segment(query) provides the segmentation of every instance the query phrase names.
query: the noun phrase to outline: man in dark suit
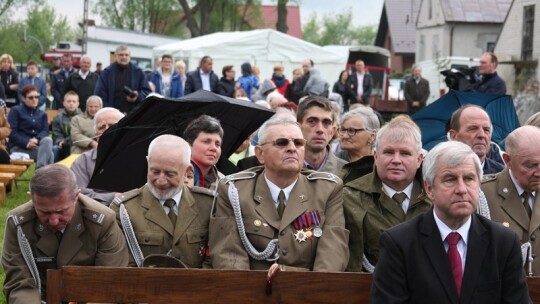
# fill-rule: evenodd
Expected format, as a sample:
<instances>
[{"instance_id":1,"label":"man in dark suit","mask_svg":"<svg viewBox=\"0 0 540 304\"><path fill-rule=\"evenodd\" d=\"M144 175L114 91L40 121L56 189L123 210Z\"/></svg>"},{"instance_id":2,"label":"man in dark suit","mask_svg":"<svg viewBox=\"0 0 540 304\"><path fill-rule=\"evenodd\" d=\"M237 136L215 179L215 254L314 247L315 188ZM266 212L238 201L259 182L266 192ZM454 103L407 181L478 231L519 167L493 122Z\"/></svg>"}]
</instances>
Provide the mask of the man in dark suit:
<instances>
[{"instance_id":1,"label":"man in dark suit","mask_svg":"<svg viewBox=\"0 0 540 304\"><path fill-rule=\"evenodd\" d=\"M390 229L382 234L380 256L374 275L371 295L373 304L410 303L490 303L530 303L518 236L511 230L484 218L474 213L479 201L480 185L482 170L478 157L467 145L453 140L438 145L429 152L423 163L424 186L429 197L433 201L434 208L423 215Z\"/></svg>"},{"instance_id":2,"label":"man in dark suit","mask_svg":"<svg viewBox=\"0 0 540 304\"><path fill-rule=\"evenodd\" d=\"M421 67L414 65L413 68L413 75L405 82L404 96L407 102L409 115L413 114L422 108L426 106L426 102L430 94L429 81L422 77L421 74L422 70Z\"/></svg>"},{"instance_id":3,"label":"man in dark suit","mask_svg":"<svg viewBox=\"0 0 540 304\"><path fill-rule=\"evenodd\" d=\"M213 59L209 56L204 56L201 60L198 68L194 71L188 73L186 79L184 91L184 95L186 95L202 89L216 93L217 93L217 85L219 81L218 77L215 74L212 69L213 65Z\"/></svg>"},{"instance_id":4,"label":"man in dark suit","mask_svg":"<svg viewBox=\"0 0 540 304\"><path fill-rule=\"evenodd\" d=\"M355 66L356 72L349 76L347 83L347 90L351 104L357 103L361 103L365 105L369 104L369 98L371 94L373 87L373 79L371 75L366 71L364 61L362 60L356 60ZM359 87L359 82L363 84Z\"/></svg>"}]
</instances>

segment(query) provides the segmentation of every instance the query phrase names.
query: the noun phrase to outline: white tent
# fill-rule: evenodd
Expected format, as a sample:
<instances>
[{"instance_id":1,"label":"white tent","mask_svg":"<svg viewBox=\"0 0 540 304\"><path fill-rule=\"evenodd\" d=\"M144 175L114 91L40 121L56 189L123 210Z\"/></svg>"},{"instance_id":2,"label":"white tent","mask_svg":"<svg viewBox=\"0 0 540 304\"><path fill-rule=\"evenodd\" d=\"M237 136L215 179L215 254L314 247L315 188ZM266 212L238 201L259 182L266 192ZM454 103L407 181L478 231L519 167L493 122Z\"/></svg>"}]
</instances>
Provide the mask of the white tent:
<instances>
[{"instance_id":1,"label":"white tent","mask_svg":"<svg viewBox=\"0 0 540 304\"><path fill-rule=\"evenodd\" d=\"M214 64L213 70L221 78L223 65L235 65L236 77L241 76L240 64L247 62L259 66L261 79L270 78L275 64L280 63L284 65L286 78L292 81L292 70L301 67L304 59L308 58L313 60L315 67L320 70L322 75L331 86L338 78L339 72L345 68L347 58L325 49L321 47L271 29L264 29L240 32L224 32L211 34L191 39L164 45L154 48L154 59L160 58L164 54L171 54L175 60L181 59L185 61L189 70L194 70L198 65L199 59L206 55L211 56Z\"/></svg>"}]
</instances>

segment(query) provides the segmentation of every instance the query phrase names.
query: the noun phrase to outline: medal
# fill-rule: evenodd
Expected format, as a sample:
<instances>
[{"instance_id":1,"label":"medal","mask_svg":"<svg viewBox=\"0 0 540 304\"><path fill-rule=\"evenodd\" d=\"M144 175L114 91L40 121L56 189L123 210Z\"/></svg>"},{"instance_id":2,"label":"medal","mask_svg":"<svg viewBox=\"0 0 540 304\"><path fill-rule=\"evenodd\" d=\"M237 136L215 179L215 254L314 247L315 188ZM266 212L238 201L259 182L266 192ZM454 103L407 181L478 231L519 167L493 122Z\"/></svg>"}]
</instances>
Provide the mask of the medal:
<instances>
[{"instance_id":1,"label":"medal","mask_svg":"<svg viewBox=\"0 0 540 304\"><path fill-rule=\"evenodd\" d=\"M316 227L313 230L313 235L318 238L320 238L321 237L323 232L321 227L320 226L320 216L317 209L316 210L311 212L315 214L313 216L314 222Z\"/></svg>"},{"instance_id":2,"label":"medal","mask_svg":"<svg viewBox=\"0 0 540 304\"><path fill-rule=\"evenodd\" d=\"M321 237L323 232L321 228L319 227L315 227L313 230L313 235L318 238L320 238Z\"/></svg>"},{"instance_id":3,"label":"medal","mask_svg":"<svg viewBox=\"0 0 540 304\"><path fill-rule=\"evenodd\" d=\"M294 234L295 240L299 242L299 243L304 242L305 242L307 237L305 232L303 231L305 230L296 230L298 231Z\"/></svg>"}]
</instances>

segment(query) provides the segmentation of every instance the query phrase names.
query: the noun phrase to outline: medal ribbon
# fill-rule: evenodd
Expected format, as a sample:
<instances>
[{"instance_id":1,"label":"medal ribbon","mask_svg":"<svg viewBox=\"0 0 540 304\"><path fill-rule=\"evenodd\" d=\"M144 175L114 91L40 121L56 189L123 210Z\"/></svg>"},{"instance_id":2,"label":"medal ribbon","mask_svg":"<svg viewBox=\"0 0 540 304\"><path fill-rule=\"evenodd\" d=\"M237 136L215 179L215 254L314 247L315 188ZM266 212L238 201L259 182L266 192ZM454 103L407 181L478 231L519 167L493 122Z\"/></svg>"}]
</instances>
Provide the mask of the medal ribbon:
<instances>
[{"instance_id":1,"label":"medal ribbon","mask_svg":"<svg viewBox=\"0 0 540 304\"><path fill-rule=\"evenodd\" d=\"M304 228L308 228L313 226L320 227L320 216L318 210L314 210L314 211L307 212L298 217L294 222L294 226L296 230L300 230Z\"/></svg>"}]
</instances>

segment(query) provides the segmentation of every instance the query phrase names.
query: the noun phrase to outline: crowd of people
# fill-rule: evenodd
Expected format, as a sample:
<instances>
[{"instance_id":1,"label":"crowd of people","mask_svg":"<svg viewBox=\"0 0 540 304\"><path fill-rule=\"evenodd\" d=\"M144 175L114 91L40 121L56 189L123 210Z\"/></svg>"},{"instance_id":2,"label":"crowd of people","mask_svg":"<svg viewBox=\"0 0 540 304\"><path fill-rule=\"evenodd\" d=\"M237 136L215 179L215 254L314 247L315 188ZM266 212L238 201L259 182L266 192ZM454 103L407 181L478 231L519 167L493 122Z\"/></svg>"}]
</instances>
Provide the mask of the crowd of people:
<instances>
[{"instance_id":1,"label":"crowd of people","mask_svg":"<svg viewBox=\"0 0 540 304\"><path fill-rule=\"evenodd\" d=\"M67 61L51 78L52 88L62 87L62 109L53 121L51 138L46 115L39 107L50 107L50 99L42 100L37 81L22 88L20 105L7 103L10 151L27 153L37 160L37 169L30 182L31 201L9 212L1 261L6 273L4 292L9 303L35 303L45 298L46 270L71 265L138 267L171 267L268 270L278 267L283 271L373 272L372 303L529 303L525 269L529 275L540 275L540 260L524 258L521 245L530 247L529 258L540 254L540 246L535 240L540 231L540 208L535 204L540 182L540 129L534 125L517 128L506 138L506 152L491 142L492 120L483 108L467 104L454 112L449 123L448 140L428 152L422 149L421 130L408 115L398 115L386 124L368 104L374 82L361 59L356 62L353 75L343 70L332 90L310 59L305 60L302 68L295 69L292 81L286 80L283 65L276 65L270 78L261 80L256 67L246 63L241 66L241 76L236 78L234 66L224 66L221 80L212 72L212 57L204 56L196 70L185 73L185 65L164 54L158 69L148 77L130 61L130 50L122 46L116 50L116 61L95 76L89 69L91 60L85 56L85 68L73 72ZM266 106L276 112L229 157L240 172L226 175L217 169L224 132L219 120L207 115L192 118L181 137L167 134L156 137L149 145L147 155L147 183L122 194L88 187L95 167L100 135L136 108L151 91L173 99L198 90L207 90ZM407 91L411 114L423 107L426 83L421 79L421 70L415 66ZM67 154L80 153L70 168L52 163ZM8 92L18 88L4 84L7 99ZM483 78L493 82L493 70ZM1 70L2 84L9 71ZM87 98L82 107L80 97Z\"/></svg>"}]
</instances>

